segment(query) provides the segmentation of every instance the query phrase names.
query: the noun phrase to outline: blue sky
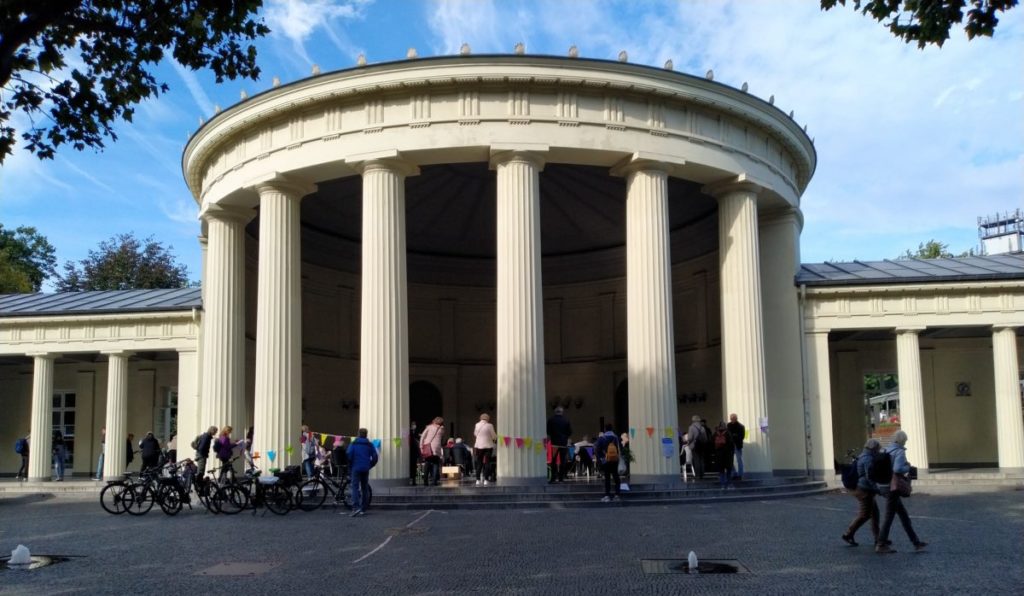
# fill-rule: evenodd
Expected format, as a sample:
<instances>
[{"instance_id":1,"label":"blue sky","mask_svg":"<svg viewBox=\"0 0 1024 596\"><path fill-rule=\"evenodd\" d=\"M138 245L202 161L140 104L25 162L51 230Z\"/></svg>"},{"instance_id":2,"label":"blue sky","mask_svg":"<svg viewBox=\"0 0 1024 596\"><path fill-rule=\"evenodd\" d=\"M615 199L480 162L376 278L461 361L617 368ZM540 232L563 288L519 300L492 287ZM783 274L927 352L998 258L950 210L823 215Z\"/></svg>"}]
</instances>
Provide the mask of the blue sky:
<instances>
[{"instance_id":1,"label":"blue sky","mask_svg":"<svg viewBox=\"0 0 1024 596\"><path fill-rule=\"evenodd\" d=\"M0 220L6 228L32 224L52 241L60 261L81 259L101 241L124 231L170 243L194 280L200 276L197 207L183 181L179 157L188 137L216 108L233 105L244 88L249 94L268 88L274 75L286 83L309 75L314 62L326 71L351 67L361 52L372 62L402 59L411 46L422 56L455 54L464 41L477 53L511 53L516 42L525 42L528 53L564 55L570 45L578 45L582 56L613 59L625 48L631 62L659 65L672 58L677 70L700 75L712 67L716 80L739 87L745 81L753 94L776 97L776 104L807 126L818 150L818 169L803 198L802 262L891 258L932 238L948 243L955 253L977 245L976 217L1024 207L1024 7L1005 14L994 39L968 40L957 30L942 49L919 50L892 37L881 25L846 8L822 13L814 0L586 2L566 1L395 1L267 0L263 14L274 33L258 43L262 80L216 83L206 72L191 73L168 63L158 66L158 76L172 87L169 93L140 105L133 122L118 125L119 140L101 153L61 150L55 160L42 162L20 150L0 167Z\"/></svg>"}]
</instances>

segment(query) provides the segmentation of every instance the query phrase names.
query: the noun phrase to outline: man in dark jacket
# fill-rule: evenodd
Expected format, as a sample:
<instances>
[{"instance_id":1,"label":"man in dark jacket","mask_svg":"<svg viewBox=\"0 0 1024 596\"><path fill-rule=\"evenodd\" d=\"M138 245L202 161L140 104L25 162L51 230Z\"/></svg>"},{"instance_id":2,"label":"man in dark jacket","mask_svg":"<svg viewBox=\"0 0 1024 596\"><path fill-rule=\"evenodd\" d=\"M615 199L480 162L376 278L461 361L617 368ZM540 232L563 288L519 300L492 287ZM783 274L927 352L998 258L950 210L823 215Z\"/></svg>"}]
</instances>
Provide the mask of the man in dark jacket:
<instances>
[{"instance_id":1,"label":"man in dark jacket","mask_svg":"<svg viewBox=\"0 0 1024 596\"><path fill-rule=\"evenodd\" d=\"M128 433L126 441L126 459L125 461L126 469L129 468L134 459L134 454L135 452L132 445L134 438L134 433Z\"/></svg>"},{"instance_id":2,"label":"man in dark jacket","mask_svg":"<svg viewBox=\"0 0 1024 596\"><path fill-rule=\"evenodd\" d=\"M571 424L563 414L563 407L556 407L553 415L547 422L547 434L552 446L551 465L549 483L553 483L557 481L564 481L568 468L568 442L572 433Z\"/></svg>"},{"instance_id":3,"label":"man in dark jacket","mask_svg":"<svg viewBox=\"0 0 1024 596\"><path fill-rule=\"evenodd\" d=\"M595 444L595 454L604 476L604 486L605 494L601 502L619 501L620 497L620 486L621 482L618 471L618 466L622 451L622 445L613 430L613 426L609 423L605 428L605 432L599 436ZM610 492L614 486L614 499Z\"/></svg>"},{"instance_id":4,"label":"man in dark jacket","mask_svg":"<svg viewBox=\"0 0 1024 596\"><path fill-rule=\"evenodd\" d=\"M216 426L210 426L207 430L199 436L196 442L196 448L195 461L197 466L198 474L205 475L206 471L207 462L214 436L216 435L218 430Z\"/></svg>"},{"instance_id":5,"label":"man in dark jacket","mask_svg":"<svg viewBox=\"0 0 1024 596\"><path fill-rule=\"evenodd\" d=\"M729 418L730 422L726 425L732 440L734 448L736 464L735 475L735 479L740 480L742 479L744 468L742 451L745 434L745 426L738 422L737 414L733 413Z\"/></svg>"},{"instance_id":6,"label":"man in dark jacket","mask_svg":"<svg viewBox=\"0 0 1024 596\"><path fill-rule=\"evenodd\" d=\"M152 432L148 432L144 438L140 441L139 445L143 471L158 466L161 450L159 442Z\"/></svg>"},{"instance_id":7,"label":"man in dark jacket","mask_svg":"<svg viewBox=\"0 0 1024 596\"><path fill-rule=\"evenodd\" d=\"M367 439L368 431L364 428L359 428L357 437L347 449L347 455L351 472L352 500L352 517L364 515L369 493L368 477L370 469L378 463L378 454L372 443Z\"/></svg>"}]
</instances>

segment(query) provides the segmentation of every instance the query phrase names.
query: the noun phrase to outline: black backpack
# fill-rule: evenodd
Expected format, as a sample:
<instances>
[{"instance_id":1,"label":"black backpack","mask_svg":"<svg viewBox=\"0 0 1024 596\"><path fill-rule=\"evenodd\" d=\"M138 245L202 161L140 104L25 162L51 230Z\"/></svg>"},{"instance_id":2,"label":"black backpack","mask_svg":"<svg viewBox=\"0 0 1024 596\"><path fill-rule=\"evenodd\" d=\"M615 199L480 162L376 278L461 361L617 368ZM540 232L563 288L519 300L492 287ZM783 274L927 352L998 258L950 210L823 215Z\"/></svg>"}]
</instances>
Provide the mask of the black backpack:
<instances>
[{"instance_id":1,"label":"black backpack","mask_svg":"<svg viewBox=\"0 0 1024 596\"><path fill-rule=\"evenodd\" d=\"M888 485L892 478L893 471L892 464L892 460L888 452L880 452L873 455L872 464L869 473L869 479L874 482L880 485Z\"/></svg>"},{"instance_id":2,"label":"black backpack","mask_svg":"<svg viewBox=\"0 0 1024 596\"><path fill-rule=\"evenodd\" d=\"M845 464L841 466L841 478L844 488L850 490L854 490L857 488L859 477L857 470L857 465L855 461L854 463Z\"/></svg>"}]
</instances>

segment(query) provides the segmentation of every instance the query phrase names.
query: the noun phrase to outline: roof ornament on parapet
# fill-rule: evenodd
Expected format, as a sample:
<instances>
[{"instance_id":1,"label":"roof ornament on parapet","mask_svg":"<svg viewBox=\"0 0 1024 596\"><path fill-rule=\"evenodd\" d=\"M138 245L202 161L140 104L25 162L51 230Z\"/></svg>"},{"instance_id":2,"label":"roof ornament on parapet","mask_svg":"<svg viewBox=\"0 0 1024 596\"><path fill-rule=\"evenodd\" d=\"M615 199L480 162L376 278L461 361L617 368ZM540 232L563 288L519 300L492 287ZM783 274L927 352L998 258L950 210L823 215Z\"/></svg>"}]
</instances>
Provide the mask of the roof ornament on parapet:
<instances>
[{"instance_id":1,"label":"roof ornament on parapet","mask_svg":"<svg viewBox=\"0 0 1024 596\"><path fill-rule=\"evenodd\" d=\"M790 119L794 119L794 112L792 109L789 113L789 117Z\"/></svg>"},{"instance_id":2,"label":"roof ornament on parapet","mask_svg":"<svg viewBox=\"0 0 1024 596\"><path fill-rule=\"evenodd\" d=\"M248 97L248 93L243 89L240 92L240 100L244 101L249 98Z\"/></svg>"},{"instance_id":3,"label":"roof ornament on parapet","mask_svg":"<svg viewBox=\"0 0 1024 596\"><path fill-rule=\"evenodd\" d=\"M578 58L579 54L579 50L575 44L574 44L569 47L568 52L568 57L571 58Z\"/></svg>"},{"instance_id":4,"label":"roof ornament on parapet","mask_svg":"<svg viewBox=\"0 0 1024 596\"><path fill-rule=\"evenodd\" d=\"M516 55L525 55L525 44L522 42L517 42L515 45L513 50Z\"/></svg>"},{"instance_id":5,"label":"roof ornament on parapet","mask_svg":"<svg viewBox=\"0 0 1024 596\"><path fill-rule=\"evenodd\" d=\"M357 57L356 61L356 65L359 67L366 66L367 62L367 60L365 54L361 53Z\"/></svg>"},{"instance_id":6,"label":"roof ornament on parapet","mask_svg":"<svg viewBox=\"0 0 1024 596\"><path fill-rule=\"evenodd\" d=\"M772 95L770 95L768 102L770 105L774 105L775 101L775 97L773 93Z\"/></svg>"},{"instance_id":7,"label":"roof ornament on parapet","mask_svg":"<svg viewBox=\"0 0 1024 596\"><path fill-rule=\"evenodd\" d=\"M673 60L669 59L664 63L663 68L670 71L674 70L674 65Z\"/></svg>"},{"instance_id":8,"label":"roof ornament on parapet","mask_svg":"<svg viewBox=\"0 0 1024 596\"><path fill-rule=\"evenodd\" d=\"M274 76L272 79L272 87L279 87L281 84L280 78L278 76Z\"/></svg>"},{"instance_id":9,"label":"roof ornament on parapet","mask_svg":"<svg viewBox=\"0 0 1024 596\"><path fill-rule=\"evenodd\" d=\"M741 87L741 91L747 94L749 87L747 82L744 82Z\"/></svg>"},{"instance_id":10,"label":"roof ornament on parapet","mask_svg":"<svg viewBox=\"0 0 1024 596\"><path fill-rule=\"evenodd\" d=\"M627 50L623 50L619 52L618 57L618 61L624 63L628 61L628 55L626 51Z\"/></svg>"},{"instance_id":11,"label":"roof ornament on parapet","mask_svg":"<svg viewBox=\"0 0 1024 596\"><path fill-rule=\"evenodd\" d=\"M471 54L471 49L469 44L465 42L461 44L460 51L460 55L466 56Z\"/></svg>"},{"instance_id":12,"label":"roof ornament on parapet","mask_svg":"<svg viewBox=\"0 0 1024 596\"><path fill-rule=\"evenodd\" d=\"M317 76L321 74L321 70L319 66L318 65L314 63L312 66L311 71L311 75L313 76Z\"/></svg>"},{"instance_id":13,"label":"roof ornament on parapet","mask_svg":"<svg viewBox=\"0 0 1024 596\"><path fill-rule=\"evenodd\" d=\"M707 80L712 81L714 80L714 74L713 69L709 69L706 73L705 77L706 77Z\"/></svg>"},{"instance_id":14,"label":"roof ornament on parapet","mask_svg":"<svg viewBox=\"0 0 1024 596\"><path fill-rule=\"evenodd\" d=\"M418 58L418 54L416 49L414 47L410 47L407 51L406 56L407 59L414 59Z\"/></svg>"},{"instance_id":15,"label":"roof ornament on parapet","mask_svg":"<svg viewBox=\"0 0 1024 596\"><path fill-rule=\"evenodd\" d=\"M219 114L222 110L219 104L214 104L214 114Z\"/></svg>"}]
</instances>

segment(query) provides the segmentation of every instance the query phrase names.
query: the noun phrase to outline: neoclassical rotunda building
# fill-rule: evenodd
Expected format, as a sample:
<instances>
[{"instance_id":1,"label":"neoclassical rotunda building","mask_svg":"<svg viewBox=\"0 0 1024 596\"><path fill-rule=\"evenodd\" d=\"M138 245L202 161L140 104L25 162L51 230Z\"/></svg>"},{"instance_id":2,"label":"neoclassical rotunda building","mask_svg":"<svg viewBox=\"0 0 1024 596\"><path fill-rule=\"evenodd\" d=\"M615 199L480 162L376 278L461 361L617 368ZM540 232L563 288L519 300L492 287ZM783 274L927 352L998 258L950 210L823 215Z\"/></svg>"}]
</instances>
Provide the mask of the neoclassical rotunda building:
<instances>
[{"instance_id":1,"label":"neoclassical rotunda building","mask_svg":"<svg viewBox=\"0 0 1024 596\"><path fill-rule=\"evenodd\" d=\"M626 62L514 54L415 58L321 74L260 93L218 113L190 139L183 156L183 171L201 211L202 289L99 296L0 296L0 401L17 415L0 424L0 439L32 430L31 449L47 449L57 395L73 394L83 473L94 460L101 426L111 437L151 430L190 438L210 425L254 426L254 450L294 464L302 423L321 433L352 435L362 426L380 443L379 480L407 477L410 424L442 416L449 434L471 441L473 424L489 412L500 436L497 459L501 481L528 483L546 478L545 421L557 405L567 410L577 440L609 424L632 436L633 478L669 481L679 476L678 439L696 414L713 425L735 412L748 429L744 452L747 475L830 473L838 452L861 445L871 422L864 415L863 374L891 372L900 379L899 411L920 468L936 463L1024 468L1024 430L1020 394L1020 328L1024 321L1024 259L1013 256L955 260L945 266L918 261L800 266L801 196L815 170L816 150L803 128L770 101L712 80ZM967 382L971 396L947 396L954 384ZM113 470L124 465L115 449L107 455ZM47 464L36 462L30 474L43 478ZM975 440L957 435L966 420ZM978 445L978 427L994 429ZM15 461L4 454L3 472Z\"/></svg>"}]
</instances>

